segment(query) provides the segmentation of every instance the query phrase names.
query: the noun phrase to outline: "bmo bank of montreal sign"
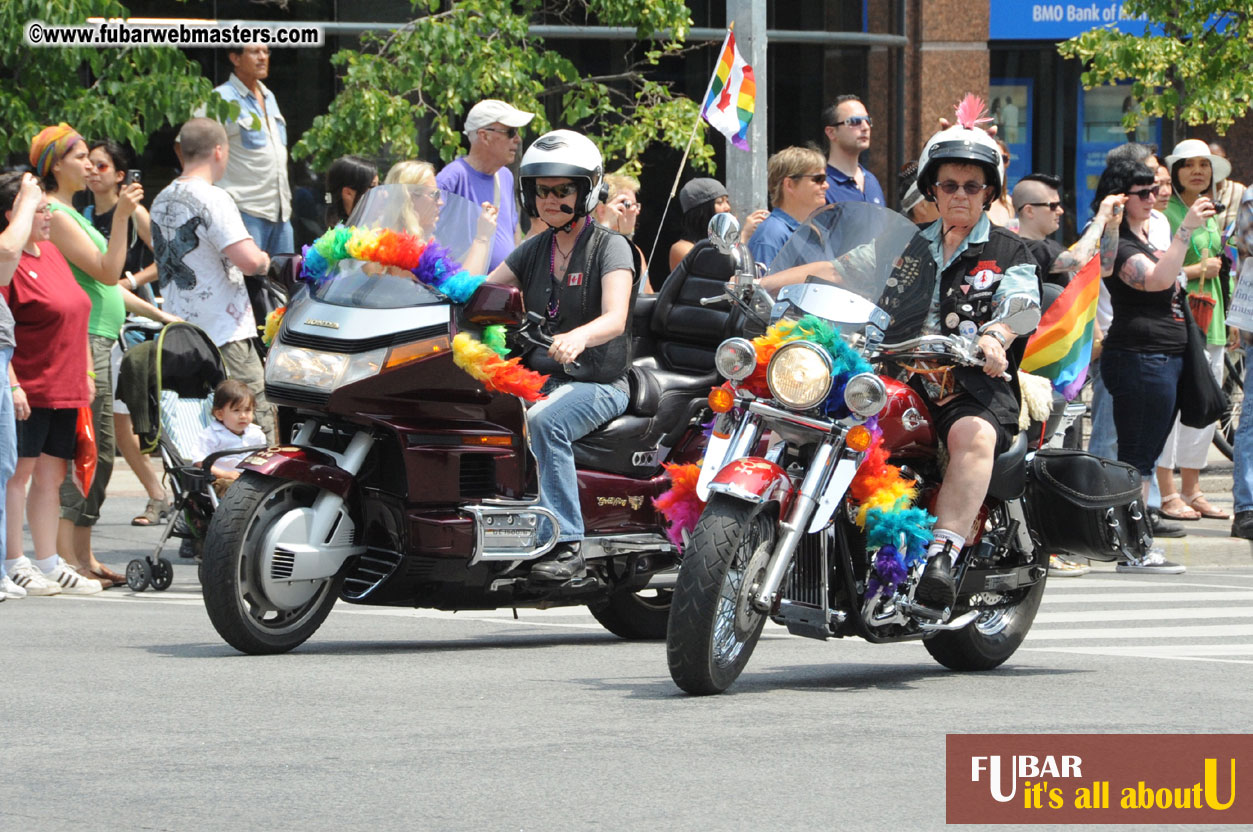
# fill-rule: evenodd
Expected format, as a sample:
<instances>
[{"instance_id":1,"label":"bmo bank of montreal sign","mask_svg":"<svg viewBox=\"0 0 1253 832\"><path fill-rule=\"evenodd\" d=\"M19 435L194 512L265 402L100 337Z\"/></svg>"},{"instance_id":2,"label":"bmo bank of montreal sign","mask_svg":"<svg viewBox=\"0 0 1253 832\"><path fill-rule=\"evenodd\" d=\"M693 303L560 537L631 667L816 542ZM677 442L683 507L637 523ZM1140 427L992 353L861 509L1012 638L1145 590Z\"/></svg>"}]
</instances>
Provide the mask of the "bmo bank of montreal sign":
<instances>
[{"instance_id":1,"label":"bmo bank of montreal sign","mask_svg":"<svg viewBox=\"0 0 1253 832\"><path fill-rule=\"evenodd\" d=\"M1058 41L1068 39L1094 28L1105 27L1139 35L1146 32L1145 18L1126 15L1120 0L1104 0L1100 2L1036 2L1032 0L991 0L989 40L1043 40Z\"/></svg>"}]
</instances>

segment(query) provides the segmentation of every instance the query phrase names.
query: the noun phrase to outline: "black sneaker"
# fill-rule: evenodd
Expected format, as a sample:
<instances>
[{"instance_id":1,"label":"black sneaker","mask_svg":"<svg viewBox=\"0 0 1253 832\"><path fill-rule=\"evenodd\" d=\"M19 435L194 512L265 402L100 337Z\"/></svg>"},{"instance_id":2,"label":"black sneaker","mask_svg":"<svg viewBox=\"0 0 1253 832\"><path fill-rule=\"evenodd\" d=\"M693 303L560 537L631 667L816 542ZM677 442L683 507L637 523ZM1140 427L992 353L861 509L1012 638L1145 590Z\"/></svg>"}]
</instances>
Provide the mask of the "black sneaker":
<instances>
[{"instance_id":1,"label":"black sneaker","mask_svg":"<svg viewBox=\"0 0 1253 832\"><path fill-rule=\"evenodd\" d=\"M1183 528L1179 523L1170 522L1163 517L1157 509L1149 509L1150 527L1154 538L1181 538L1187 536Z\"/></svg>"},{"instance_id":2,"label":"black sneaker","mask_svg":"<svg viewBox=\"0 0 1253 832\"><path fill-rule=\"evenodd\" d=\"M586 567L578 542L564 542L558 544L551 552L533 566L527 578L533 582L563 583L586 575Z\"/></svg>"},{"instance_id":3,"label":"black sneaker","mask_svg":"<svg viewBox=\"0 0 1253 832\"><path fill-rule=\"evenodd\" d=\"M1247 510L1243 511L1237 511L1234 516L1230 536L1234 538L1240 538L1253 540L1253 510Z\"/></svg>"},{"instance_id":4,"label":"black sneaker","mask_svg":"<svg viewBox=\"0 0 1253 832\"><path fill-rule=\"evenodd\" d=\"M952 558L950 552L951 547L947 547L939 553L931 557L926 564L914 594L914 602L938 611L942 611L953 606L957 596L956 582L952 574Z\"/></svg>"}]
</instances>

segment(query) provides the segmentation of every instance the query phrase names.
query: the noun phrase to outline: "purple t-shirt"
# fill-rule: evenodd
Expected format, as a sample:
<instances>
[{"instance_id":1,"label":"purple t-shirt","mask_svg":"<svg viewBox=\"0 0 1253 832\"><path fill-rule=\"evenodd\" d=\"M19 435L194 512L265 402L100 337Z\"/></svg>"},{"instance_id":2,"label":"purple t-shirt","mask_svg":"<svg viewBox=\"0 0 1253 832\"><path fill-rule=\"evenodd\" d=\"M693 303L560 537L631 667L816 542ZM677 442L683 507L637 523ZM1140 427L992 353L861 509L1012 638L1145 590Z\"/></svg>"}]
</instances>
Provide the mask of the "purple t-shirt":
<instances>
[{"instance_id":1,"label":"purple t-shirt","mask_svg":"<svg viewBox=\"0 0 1253 832\"><path fill-rule=\"evenodd\" d=\"M514 231L518 224L518 211L514 191L514 176L507 167L500 168L494 176L481 173L469 165L463 157L459 157L440 171L436 178L436 183L441 190L452 192L471 200L476 206L484 202L495 202L499 209L496 231L487 272L495 269L516 247ZM499 197L494 200L497 180L499 184Z\"/></svg>"}]
</instances>

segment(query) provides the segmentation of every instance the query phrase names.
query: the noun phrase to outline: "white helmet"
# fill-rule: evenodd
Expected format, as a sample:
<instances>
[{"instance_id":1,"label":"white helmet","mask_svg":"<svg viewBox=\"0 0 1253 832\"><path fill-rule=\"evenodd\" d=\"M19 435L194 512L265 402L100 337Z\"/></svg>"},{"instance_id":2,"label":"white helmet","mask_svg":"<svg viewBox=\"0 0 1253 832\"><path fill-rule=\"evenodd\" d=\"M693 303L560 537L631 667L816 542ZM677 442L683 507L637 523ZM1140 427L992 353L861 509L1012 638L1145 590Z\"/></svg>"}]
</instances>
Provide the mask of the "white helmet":
<instances>
[{"instance_id":1,"label":"white helmet","mask_svg":"<svg viewBox=\"0 0 1253 832\"><path fill-rule=\"evenodd\" d=\"M590 214L597 204L608 198L608 188L604 181L603 159L596 145L584 135L571 130L559 129L545 134L536 140L523 155L519 171L519 185L520 197L524 210L532 217L538 217L535 192L535 179L543 177L569 178L575 181L578 191L572 221Z\"/></svg>"},{"instance_id":2,"label":"white helmet","mask_svg":"<svg viewBox=\"0 0 1253 832\"><path fill-rule=\"evenodd\" d=\"M985 206L998 198L1003 190L1000 149L995 139L977 125L981 122L992 120L980 117L983 106L982 100L969 94L957 108L957 124L932 136L925 146L918 160L917 187L928 200L934 201L934 188L940 166L945 163L972 164L983 168L988 189L985 199Z\"/></svg>"}]
</instances>

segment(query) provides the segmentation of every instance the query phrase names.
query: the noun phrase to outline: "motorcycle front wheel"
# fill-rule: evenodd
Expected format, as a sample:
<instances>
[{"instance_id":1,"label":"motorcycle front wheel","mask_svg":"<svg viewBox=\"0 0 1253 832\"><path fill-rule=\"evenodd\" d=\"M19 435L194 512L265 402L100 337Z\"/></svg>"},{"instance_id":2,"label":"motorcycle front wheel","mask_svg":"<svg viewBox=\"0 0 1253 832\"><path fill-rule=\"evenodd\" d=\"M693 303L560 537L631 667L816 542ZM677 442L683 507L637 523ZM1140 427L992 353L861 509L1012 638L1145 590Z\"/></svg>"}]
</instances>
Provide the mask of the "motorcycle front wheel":
<instances>
[{"instance_id":1,"label":"motorcycle front wheel","mask_svg":"<svg viewBox=\"0 0 1253 832\"><path fill-rule=\"evenodd\" d=\"M291 510L310 507L319 490L306 484L279 480L245 470L228 491L214 513L207 532L203 554L202 577L205 606L213 626L225 641L243 653L258 655L285 653L302 644L321 626L337 599L339 579L328 579L307 585L277 584L266 580L263 568L275 524Z\"/></svg>"},{"instance_id":2,"label":"motorcycle front wheel","mask_svg":"<svg viewBox=\"0 0 1253 832\"><path fill-rule=\"evenodd\" d=\"M924 640L924 645L933 658L945 667L959 671L980 671L993 669L1006 661L1018 648L1026 636L1034 620L1044 592L1045 580L1041 580L1027 589L1019 602L1009 607L988 610L968 626L958 631L940 632Z\"/></svg>"},{"instance_id":3,"label":"motorcycle front wheel","mask_svg":"<svg viewBox=\"0 0 1253 832\"><path fill-rule=\"evenodd\" d=\"M775 526L772 517L754 506L718 495L708 504L693 532L689 549L684 553L674 593L667 635L667 650L670 672L677 685L689 694L702 695L724 692L739 676L751 656L767 618L748 603L752 588L761 581L774 546Z\"/></svg>"}]
</instances>

